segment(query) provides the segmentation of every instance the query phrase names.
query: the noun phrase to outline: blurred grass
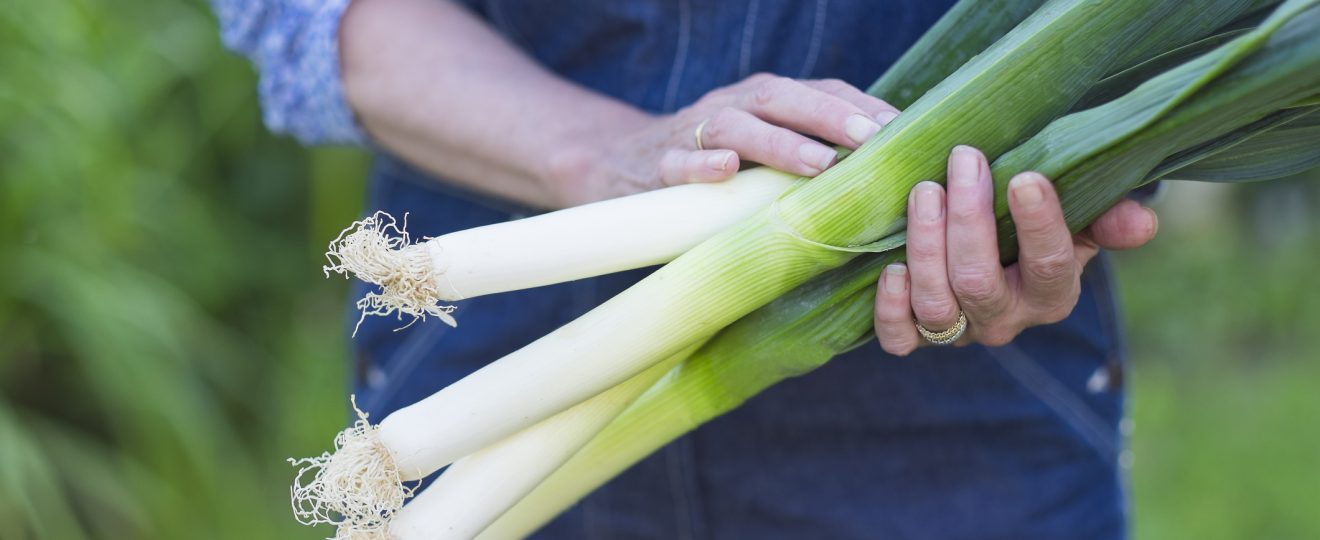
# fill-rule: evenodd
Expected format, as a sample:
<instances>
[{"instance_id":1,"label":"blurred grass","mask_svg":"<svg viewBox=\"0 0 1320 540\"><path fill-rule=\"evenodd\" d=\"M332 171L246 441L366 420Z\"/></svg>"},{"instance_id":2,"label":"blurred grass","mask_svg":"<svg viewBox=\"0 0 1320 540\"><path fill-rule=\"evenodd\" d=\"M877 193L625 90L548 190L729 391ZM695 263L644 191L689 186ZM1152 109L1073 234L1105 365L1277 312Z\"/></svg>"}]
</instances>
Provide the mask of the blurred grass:
<instances>
[{"instance_id":1,"label":"blurred grass","mask_svg":"<svg viewBox=\"0 0 1320 540\"><path fill-rule=\"evenodd\" d=\"M260 126L250 66L220 48L210 10L203 2L9 1L0 12L0 262L0 463L0 538L313 538L317 535L294 524L287 509L288 456L316 454L344 419L343 281L327 282L319 273L323 243L360 210L365 156L352 151L307 151L269 135Z\"/></svg>"},{"instance_id":2,"label":"blurred grass","mask_svg":"<svg viewBox=\"0 0 1320 540\"><path fill-rule=\"evenodd\" d=\"M1119 277L1132 352L1131 447L1135 539L1320 539L1320 384L1320 287L1315 286L1320 254L1320 170L1292 180L1237 186L1174 183L1157 206L1163 218L1159 237L1147 248L1118 256Z\"/></svg>"},{"instance_id":3,"label":"blurred grass","mask_svg":"<svg viewBox=\"0 0 1320 540\"><path fill-rule=\"evenodd\" d=\"M318 454L343 421L346 355L342 281L325 281L319 272L323 245L359 212L366 157L352 150L308 150L267 134L259 122L251 68L221 49L207 5L199 1L9 0L0 11L0 323L0 539L318 538L289 517L286 489L291 473L283 457ZM1310 283L1319 261L1315 183L1300 182L1170 193L1162 235L1151 248L1119 258L1134 353L1134 486L1137 538L1311 538L1320 536L1320 461L1320 334L1320 291Z\"/></svg>"}]
</instances>

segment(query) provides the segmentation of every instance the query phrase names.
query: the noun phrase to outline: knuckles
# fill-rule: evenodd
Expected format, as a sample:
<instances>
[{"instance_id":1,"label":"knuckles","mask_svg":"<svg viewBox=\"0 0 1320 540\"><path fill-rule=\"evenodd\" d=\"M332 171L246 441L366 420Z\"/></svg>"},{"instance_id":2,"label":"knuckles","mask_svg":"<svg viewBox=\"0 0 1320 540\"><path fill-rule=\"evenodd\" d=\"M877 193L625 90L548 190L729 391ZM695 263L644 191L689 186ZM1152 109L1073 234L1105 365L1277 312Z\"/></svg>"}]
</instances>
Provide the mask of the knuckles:
<instances>
[{"instance_id":1,"label":"knuckles","mask_svg":"<svg viewBox=\"0 0 1320 540\"><path fill-rule=\"evenodd\" d=\"M754 83L753 87L748 95L751 105L758 108L764 108L774 101L778 99L787 91L791 85L799 84L785 77L773 76L769 76L760 79Z\"/></svg>"},{"instance_id":2,"label":"knuckles","mask_svg":"<svg viewBox=\"0 0 1320 540\"><path fill-rule=\"evenodd\" d=\"M1020 267L1036 281L1048 284L1056 284L1074 278L1076 273L1074 254L1070 251L1058 251L1042 256L1021 260Z\"/></svg>"},{"instance_id":3,"label":"knuckles","mask_svg":"<svg viewBox=\"0 0 1320 540\"><path fill-rule=\"evenodd\" d=\"M952 326L958 319L960 309L956 304L945 300L915 297L912 301L912 311L920 320L938 324Z\"/></svg>"},{"instance_id":4,"label":"knuckles","mask_svg":"<svg viewBox=\"0 0 1320 540\"><path fill-rule=\"evenodd\" d=\"M1015 209L1012 213L1015 225L1022 236L1030 238L1050 237L1062 231L1067 231L1067 224L1059 219L1054 219L1058 214L1051 213L1048 209L1037 208L1029 210Z\"/></svg>"},{"instance_id":5,"label":"knuckles","mask_svg":"<svg viewBox=\"0 0 1320 540\"><path fill-rule=\"evenodd\" d=\"M850 89L852 86L839 79L831 78L821 79L815 81L816 86L823 91L834 93L846 91Z\"/></svg>"},{"instance_id":6,"label":"knuckles","mask_svg":"<svg viewBox=\"0 0 1320 540\"><path fill-rule=\"evenodd\" d=\"M795 148L797 145L797 140L791 133L785 130L780 129L770 132L764 141L765 151L769 154L779 154L796 156Z\"/></svg>"},{"instance_id":7,"label":"knuckles","mask_svg":"<svg viewBox=\"0 0 1320 540\"><path fill-rule=\"evenodd\" d=\"M943 261L945 257L944 250L937 245L926 242L912 242L910 239L906 250L909 258L920 261ZM915 235L911 230L909 234Z\"/></svg>"},{"instance_id":8,"label":"knuckles","mask_svg":"<svg viewBox=\"0 0 1320 540\"><path fill-rule=\"evenodd\" d=\"M843 107L839 102L829 99L817 101L811 105L809 113L810 117L816 121L821 122L828 121L828 127L835 127L838 122L832 121L837 118L841 118L852 112L849 108ZM840 131L838 128L833 131Z\"/></svg>"},{"instance_id":9,"label":"knuckles","mask_svg":"<svg viewBox=\"0 0 1320 540\"><path fill-rule=\"evenodd\" d=\"M998 268L994 268L987 264L975 264L973 265L964 265L952 268L950 272L950 285L960 300L973 305L984 305L992 303L999 298L1001 291L1001 286Z\"/></svg>"},{"instance_id":10,"label":"knuckles","mask_svg":"<svg viewBox=\"0 0 1320 540\"><path fill-rule=\"evenodd\" d=\"M912 309L907 303L902 301L897 298L888 296L878 296L874 316L874 322L876 327L892 326L908 324L912 324Z\"/></svg>"},{"instance_id":11,"label":"knuckles","mask_svg":"<svg viewBox=\"0 0 1320 540\"><path fill-rule=\"evenodd\" d=\"M964 197L961 200L957 197L950 196L947 211L950 219L965 222L975 222L986 216L991 214L992 210L988 207L978 204Z\"/></svg>"}]
</instances>

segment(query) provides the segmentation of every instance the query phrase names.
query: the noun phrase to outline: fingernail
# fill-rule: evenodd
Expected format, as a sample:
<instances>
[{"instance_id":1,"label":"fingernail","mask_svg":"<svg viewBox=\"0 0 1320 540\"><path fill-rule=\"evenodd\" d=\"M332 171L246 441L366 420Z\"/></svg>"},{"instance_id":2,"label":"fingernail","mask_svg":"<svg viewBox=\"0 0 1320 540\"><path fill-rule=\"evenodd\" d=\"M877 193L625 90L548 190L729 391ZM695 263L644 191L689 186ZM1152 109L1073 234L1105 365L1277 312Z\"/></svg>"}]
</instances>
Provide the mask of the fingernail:
<instances>
[{"instance_id":1,"label":"fingernail","mask_svg":"<svg viewBox=\"0 0 1320 540\"><path fill-rule=\"evenodd\" d=\"M1033 175L1018 175L1011 180L1009 184L1009 188L1011 195L1022 208L1027 209L1033 209L1039 206L1044 199L1044 194L1043 187L1038 179Z\"/></svg>"},{"instance_id":2,"label":"fingernail","mask_svg":"<svg viewBox=\"0 0 1320 540\"><path fill-rule=\"evenodd\" d=\"M814 143L805 143L799 147L799 155L801 160L807 165L819 171L823 171L829 167L836 156L835 152L827 147Z\"/></svg>"},{"instance_id":3,"label":"fingernail","mask_svg":"<svg viewBox=\"0 0 1320 540\"><path fill-rule=\"evenodd\" d=\"M856 143L860 145L868 140L880 129L881 125L871 119L859 114L853 114L848 117L845 122L845 134Z\"/></svg>"},{"instance_id":4,"label":"fingernail","mask_svg":"<svg viewBox=\"0 0 1320 540\"><path fill-rule=\"evenodd\" d=\"M881 112L876 115L876 120L881 126L885 126L891 122L897 117L899 113L897 111L888 110Z\"/></svg>"},{"instance_id":5,"label":"fingernail","mask_svg":"<svg viewBox=\"0 0 1320 540\"><path fill-rule=\"evenodd\" d=\"M979 179L980 168L978 152L971 147L960 145L953 149L950 159L949 181L950 185L975 186Z\"/></svg>"},{"instance_id":6,"label":"fingernail","mask_svg":"<svg viewBox=\"0 0 1320 540\"><path fill-rule=\"evenodd\" d=\"M923 181L916 186L915 191L915 202L917 217L922 220L928 222L934 222L941 218L943 211L943 199L938 185L929 181Z\"/></svg>"},{"instance_id":7,"label":"fingernail","mask_svg":"<svg viewBox=\"0 0 1320 540\"><path fill-rule=\"evenodd\" d=\"M708 167L718 171L726 171L729 162L733 155L733 152L726 152L715 153L709 156L706 161Z\"/></svg>"},{"instance_id":8,"label":"fingernail","mask_svg":"<svg viewBox=\"0 0 1320 540\"><path fill-rule=\"evenodd\" d=\"M895 263L887 266L884 272L883 284L885 292L891 294L897 294L902 293L905 287L906 275L907 270L905 265L900 263Z\"/></svg>"}]
</instances>

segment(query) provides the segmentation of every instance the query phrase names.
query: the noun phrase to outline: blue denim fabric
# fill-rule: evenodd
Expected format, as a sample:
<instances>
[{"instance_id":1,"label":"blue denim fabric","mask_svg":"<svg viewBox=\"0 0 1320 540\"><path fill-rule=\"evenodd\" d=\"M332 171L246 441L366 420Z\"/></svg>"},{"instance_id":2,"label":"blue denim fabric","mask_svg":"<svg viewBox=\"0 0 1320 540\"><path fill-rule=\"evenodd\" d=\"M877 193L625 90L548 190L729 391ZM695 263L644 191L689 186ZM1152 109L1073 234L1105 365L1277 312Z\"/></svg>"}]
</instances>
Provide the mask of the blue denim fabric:
<instances>
[{"instance_id":1,"label":"blue denim fabric","mask_svg":"<svg viewBox=\"0 0 1320 540\"><path fill-rule=\"evenodd\" d=\"M1102 258L1085 273L1082 297L1072 316L1058 324L1030 329L1007 347L927 348L904 360L888 356L873 343L839 357L810 375L785 381L638 464L539 532L536 538L949 538L1125 538L1125 501L1118 459L1123 443L1117 427L1123 414L1121 339ZM471 3L475 11L556 73L654 112L674 110L715 88L762 70L797 77L835 77L865 87L936 19L952 1L738 1L734 2L573 0L553 2L490 0ZM571 320L646 275L645 270L463 301L457 313L461 332L433 320L398 331L400 321L376 318L364 322L355 342L358 403L376 419L417 400ZM405 214L412 234L429 236L521 217L528 209L454 189L384 154L373 167L369 209Z\"/></svg>"}]
</instances>

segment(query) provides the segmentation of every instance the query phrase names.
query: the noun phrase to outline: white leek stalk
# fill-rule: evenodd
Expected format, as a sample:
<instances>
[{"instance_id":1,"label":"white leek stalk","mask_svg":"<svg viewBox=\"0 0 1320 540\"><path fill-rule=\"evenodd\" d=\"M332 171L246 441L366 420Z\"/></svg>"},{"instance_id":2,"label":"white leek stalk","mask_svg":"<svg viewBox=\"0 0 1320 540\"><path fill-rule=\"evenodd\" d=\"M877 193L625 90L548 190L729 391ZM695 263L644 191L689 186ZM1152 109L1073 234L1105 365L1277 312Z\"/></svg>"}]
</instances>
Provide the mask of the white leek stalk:
<instances>
[{"instance_id":1,"label":"white leek stalk","mask_svg":"<svg viewBox=\"0 0 1320 540\"><path fill-rule=\"evenodd\" d=\"M363 298L358 305L364 316L398 314L421 318L434 316L453 326L457 323L445 303L485 295L548 285L665 263L766 206L799 178L764 166L741 172L726 182L683 185L584 205L522 219L454 232L409 245L408 233L387 214L379 213L350 225L329 246L325 271L351 275L382 287L382 291Z\"/></svg>"},{"instance_id":2,"label":"white leek stalk","mask_svg":"<svg viewBox=\"0 0 1320 540\"><path fill-rule=\"evenodd\" d=\"M598 395L550 418L525 429L491 446L462 458L446 469L435 482L396 513L389 527L390 537L395 540L465 540L475 537L524 497L584 446L642 394L698 347L695 346Z\"/></svg>"}]
</instances>

